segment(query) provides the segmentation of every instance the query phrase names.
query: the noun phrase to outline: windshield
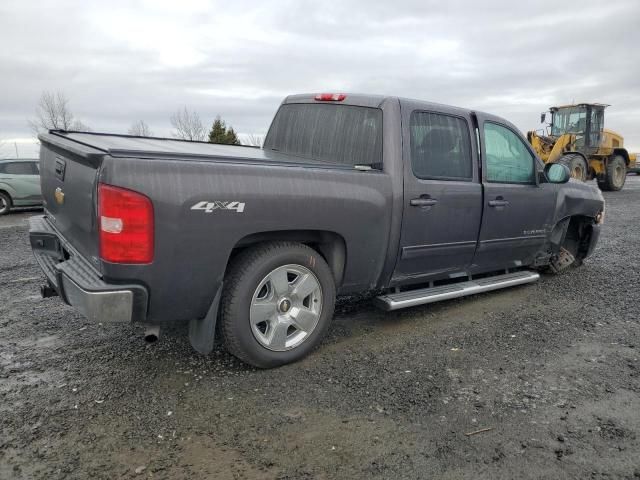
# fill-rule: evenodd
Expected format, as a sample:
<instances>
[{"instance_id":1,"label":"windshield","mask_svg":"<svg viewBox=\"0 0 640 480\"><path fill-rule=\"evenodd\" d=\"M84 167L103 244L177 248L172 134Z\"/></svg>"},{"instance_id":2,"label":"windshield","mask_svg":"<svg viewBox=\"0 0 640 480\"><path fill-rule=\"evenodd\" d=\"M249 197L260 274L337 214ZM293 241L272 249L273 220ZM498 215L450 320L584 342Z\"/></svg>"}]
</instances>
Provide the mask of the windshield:
<instances>
[{"instance_id":1,"label":"windshield","mask_svg":"<svg viewBox=\"0 0 640 480\"><path fill-rule=\"evenodd\" d=\"M586 129L586 108L582 107L569 107L556 110L553 115L551 134L555 136L559 136L565 133L584 133Z\"/></svg>"}]
</instances>

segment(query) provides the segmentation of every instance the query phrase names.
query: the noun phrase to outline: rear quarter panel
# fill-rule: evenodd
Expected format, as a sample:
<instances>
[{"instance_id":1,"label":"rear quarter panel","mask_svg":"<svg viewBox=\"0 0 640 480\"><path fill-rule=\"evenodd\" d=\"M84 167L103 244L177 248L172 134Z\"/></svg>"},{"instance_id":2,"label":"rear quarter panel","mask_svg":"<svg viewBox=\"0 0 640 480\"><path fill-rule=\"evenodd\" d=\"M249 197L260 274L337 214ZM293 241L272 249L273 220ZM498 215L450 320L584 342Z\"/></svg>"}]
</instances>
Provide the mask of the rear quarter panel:
<instances>
[{"instance_id":1,"label":"rear quarter panel","mask_svg":"<svg viewBox=\"0 0 640 480\"><path fill-rule=\"evenodd\" d=\"M114 281L138 280L147 284L150 292L149 319L157 322L184 321L204 316L221 284L232 249L246 236L261 232L296 230L318 230L336 233L344 239L347 247L346 262L342 290L360 290L374 287L378 281L386 257L391 218L391 180L388 174L379 171L361 172L349 169L341 169L221 162L205 162L162 159L117 158L105 157L99 181L139 191L153 200L155 219L155 257L152 265L119 265L102 263L104 278ZM193 206L202 201L237 201L245 204L244 211L215 209L208 213L203 210L192 210Z\"/></svg>"}]
</instances>

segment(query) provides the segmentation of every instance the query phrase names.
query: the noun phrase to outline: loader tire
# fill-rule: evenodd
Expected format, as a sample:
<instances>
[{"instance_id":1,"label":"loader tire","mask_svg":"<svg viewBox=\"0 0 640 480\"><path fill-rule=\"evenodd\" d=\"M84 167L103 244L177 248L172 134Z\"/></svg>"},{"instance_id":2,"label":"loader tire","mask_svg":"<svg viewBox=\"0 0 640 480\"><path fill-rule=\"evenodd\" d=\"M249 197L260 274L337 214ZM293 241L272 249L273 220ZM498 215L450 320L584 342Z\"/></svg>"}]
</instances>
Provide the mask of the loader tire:
<instances>
[{"instance_id":1,"label":"loader tire","mask_svg":"<svg viewBox=\"0 0 640 480\"><path fill-rule=\"evenodd\" d=\"M626 178L626 163L624 159L620 154L608 160L605 170L605 174L603 179L598 181L599 188L604 191L620 191L624 186Z\"/></svg>"},{"instance_id":2,"label":"loader tire","mask_svg":"<svg viewBox=\"0 0 640 480\"><path fill-rule=\"evenodd\" d=\"M571 177L584 182L587 178L588 169L587 164L585 160L581 155L577 154L566 154L559 158L557 162L564 165L568 167L571 173Z\"/></svg>"}]
</instances>

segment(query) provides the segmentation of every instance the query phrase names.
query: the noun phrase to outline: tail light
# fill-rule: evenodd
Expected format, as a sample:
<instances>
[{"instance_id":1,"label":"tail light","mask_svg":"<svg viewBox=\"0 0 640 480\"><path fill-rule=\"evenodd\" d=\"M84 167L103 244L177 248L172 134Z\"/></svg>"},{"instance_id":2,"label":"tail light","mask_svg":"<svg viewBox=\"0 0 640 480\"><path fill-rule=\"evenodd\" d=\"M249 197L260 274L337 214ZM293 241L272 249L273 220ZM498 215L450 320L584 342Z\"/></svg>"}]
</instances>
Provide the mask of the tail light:
<instances>
[{"instance_id":1,"label":"tail light","mask_svg":"<svg viewBox=\"0 0 640 480\"><path fill-rule=\"evenodd\" d=\"M341 93L323 93L315 95L314 99L317 101L343 101L346 97L346 95Z\"/></svg>"},{"instance_id":2,"label":"tail light","mask_svg":"<svg viewBox=\"0 0 640 480\"><path fill-rule=\"evenodd\" d=\"M154 255L154 217L153 206L149 198L134 191L105 184L98 184L98 213L99 223L100 257L105 261L113 263L137 264L152 263Z\"/></svg>"}]
</instances>

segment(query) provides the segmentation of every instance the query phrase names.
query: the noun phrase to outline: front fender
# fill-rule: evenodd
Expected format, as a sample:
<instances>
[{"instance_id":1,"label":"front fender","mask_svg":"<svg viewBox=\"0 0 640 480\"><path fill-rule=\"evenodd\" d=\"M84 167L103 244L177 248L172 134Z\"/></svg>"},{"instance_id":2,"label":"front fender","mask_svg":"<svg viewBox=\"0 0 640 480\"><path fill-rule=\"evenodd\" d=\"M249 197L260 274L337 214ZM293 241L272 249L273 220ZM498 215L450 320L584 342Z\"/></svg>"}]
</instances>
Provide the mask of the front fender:
<instances>
[{"instance_id":1,"label":"front fender","mask_svg":"<svg viewBox=\"0 0 640 480\"><path fill-rule=\"evenodd\" d=\"M577 216L584 216L593 218L604 209L605 201L599 189L590 185L571 178L568 183L561 185L559 189L556 201L555 220L554 224L559 222L568 217Z\"/></svg>"}]
</instances>

